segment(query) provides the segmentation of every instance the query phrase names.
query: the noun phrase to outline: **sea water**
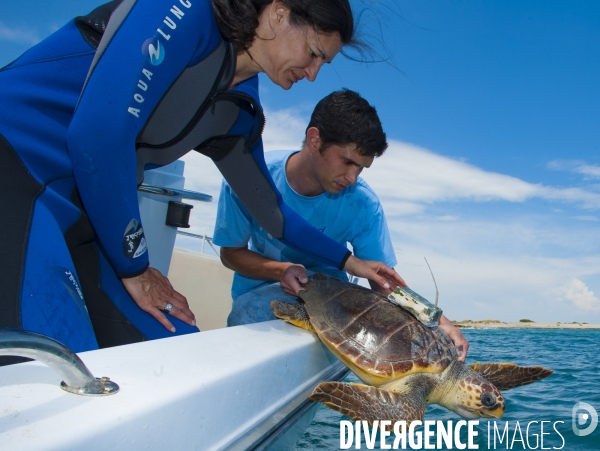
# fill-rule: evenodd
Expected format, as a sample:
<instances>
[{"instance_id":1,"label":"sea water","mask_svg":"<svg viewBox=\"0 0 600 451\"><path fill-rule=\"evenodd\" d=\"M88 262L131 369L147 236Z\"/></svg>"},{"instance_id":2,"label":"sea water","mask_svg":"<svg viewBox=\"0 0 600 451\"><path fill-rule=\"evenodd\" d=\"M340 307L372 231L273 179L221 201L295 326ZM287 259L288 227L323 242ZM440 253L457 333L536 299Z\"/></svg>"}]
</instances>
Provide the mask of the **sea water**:
<instances>
[{"instance_id":1,"label":"sea water","mask_svg":"<svg viewBox=\"0 0 600 451\"><path fill-rule=\"evenodd\" d=\"M512 362L524 366L540 365L554 370L554 374L541 381L503 392L506 402L505 413L502 419L495 421L499 434L494 432L494 420L480 418L474 443L482 450L495 449L542 449L540 441L540 424L544 421L543 449L561 449L570 451L591 450L600 450L600 424L591 435L579 436L574 433L573 408L578 402L590 404L600 415L600 330L532 329L462 329L463 333L470 343L467 363L482 362ZM340 421L349 419L339 413L321 405L312 423L296 446L295 450L340 450ZM426 411L425 420L453 420L453 425L463 418L439 406L430 404ZM593 417L581 408L575 414L575 427L581 430L590 425ZM503 432L507 421L509 428L501 444L498 438ZM466 427L461 429L463 443L467 443ZM353 374L344 381L360 382ZM381 449L379 436L373 449ZM368 449L363 440L360 450ZM387 445L393 444L393 440L387 439ZM351 450L356 449L356 444L352 444ZM435 435L431 443L436 444ZM488 425L491 432L488 436ZM449 449L442 447L433 449Z\"/></svg>"}]
</instances>

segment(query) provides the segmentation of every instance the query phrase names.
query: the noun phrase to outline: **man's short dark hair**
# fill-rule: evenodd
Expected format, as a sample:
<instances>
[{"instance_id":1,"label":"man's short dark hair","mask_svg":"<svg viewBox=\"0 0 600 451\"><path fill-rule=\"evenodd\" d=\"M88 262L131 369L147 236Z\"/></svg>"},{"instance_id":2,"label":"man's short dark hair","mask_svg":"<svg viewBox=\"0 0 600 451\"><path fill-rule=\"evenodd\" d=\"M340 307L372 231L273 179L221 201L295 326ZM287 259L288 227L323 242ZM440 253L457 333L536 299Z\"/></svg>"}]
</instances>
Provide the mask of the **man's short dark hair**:
<instances>
[{"instance_id":1,"label":"man's short dark hair","mask_svg":"<svg viewBox=\"0 0 600 451\"><path fill-rule=\"evenodd\" d=\"M316 127L319 131L322 145L320 151L322 152L332 145L342 145L355 144L359 153L364 156L371 156L378 157L382 155L388 146L385 134L375 108L356 92L345 88L340 91L336 91L323 98L316 106L312 114L310 122L307 128Z\"/></svg>"}]
</instances>

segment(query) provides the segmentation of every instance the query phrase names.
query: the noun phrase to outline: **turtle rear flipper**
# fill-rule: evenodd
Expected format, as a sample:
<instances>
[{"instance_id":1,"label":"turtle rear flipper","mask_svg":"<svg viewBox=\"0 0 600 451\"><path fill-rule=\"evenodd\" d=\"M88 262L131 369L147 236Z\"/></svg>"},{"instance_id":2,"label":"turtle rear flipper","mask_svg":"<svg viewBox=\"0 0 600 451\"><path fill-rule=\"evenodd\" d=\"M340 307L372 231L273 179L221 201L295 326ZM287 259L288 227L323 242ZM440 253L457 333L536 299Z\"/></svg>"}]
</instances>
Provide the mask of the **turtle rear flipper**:
<instances>
[{"instance_id":1,"label":"turtle rear flipper","mask_svg":"<svg viewBox=\"0 0 600 451\"><path fill-rule=\"evenodd\" d=\"M371 426L376 419L380 421L387 420L391 421L392 425L397 421L406 421L407 428L412 421L424 419L425 405L424 400L417 397L406 397L392 392L361 384L337 382L323 382L317 386L309 398L314 401L318 401L356 421L367 421Z\"/></svg>"},{"instance_id":2,"label":"turtle rear flipper","mask_svg":"<svg viewBox=\"0 0 600 451\"><path fill-rule=\"evenodd\" d=\"M524 367L511 363L492 362L480 363L478 362L470 365L472 369L482 375L485 379L493 384L500 390L505 390L529 384L545 378L552 374L554 371L540 366L528 367Z\"/></svg>"},{"instance_id":3,"label":"turtle rear flipper","mask_svg":"<svg viewBox=\"0 0 600 451\"><path fill-rule=\"evenodd\" d=\"M310 323L308 313L302 304L294 304L277 300L272 300L270 306L275 316L291 324L304 329L315 334L316 332Z\"/></svg>"}]
</instances>

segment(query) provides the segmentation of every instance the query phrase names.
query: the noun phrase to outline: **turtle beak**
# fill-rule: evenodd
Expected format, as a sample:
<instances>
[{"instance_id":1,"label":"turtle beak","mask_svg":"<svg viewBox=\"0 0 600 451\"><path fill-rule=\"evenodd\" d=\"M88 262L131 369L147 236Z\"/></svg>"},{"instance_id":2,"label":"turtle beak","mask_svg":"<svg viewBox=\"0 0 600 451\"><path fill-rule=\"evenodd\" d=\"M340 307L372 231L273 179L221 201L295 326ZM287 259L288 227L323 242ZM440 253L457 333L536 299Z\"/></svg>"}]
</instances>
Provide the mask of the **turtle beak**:
<instances>
[{"instance_id":1,"label":"turtle beak","mask_svg":"<svg viewBox=\"0 0 600 451\"><path fill-rule=\"evenodd\" d=\"M504 405L499 402L498 406L493 409L476 409L466 408L463 406L457 408L454 411L461 416L468 419L485 418L495 418L499 419L503 416L504 412Z\"/></svg>"},{"instance_id":2,"label":"turtle beak","mask_svg":"<svg viewBox=\"0 0 600 451\"><path fill-rule=\"evenodd\" d=\"M501 403L495 409L491 410L487 410L485 413L481 412L483 417L490 418L495 418L499 419L503 416L504 412L504 407Z\"/></svg>"}]
</instances>

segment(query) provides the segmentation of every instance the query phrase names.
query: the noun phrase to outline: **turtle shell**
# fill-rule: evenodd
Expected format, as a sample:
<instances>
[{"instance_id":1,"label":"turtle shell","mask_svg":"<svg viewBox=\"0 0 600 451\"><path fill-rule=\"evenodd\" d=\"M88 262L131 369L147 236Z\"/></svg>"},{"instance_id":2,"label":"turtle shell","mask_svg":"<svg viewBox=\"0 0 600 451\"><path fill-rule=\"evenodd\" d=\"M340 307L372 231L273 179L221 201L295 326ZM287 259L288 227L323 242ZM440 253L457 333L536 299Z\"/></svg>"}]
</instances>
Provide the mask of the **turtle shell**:
<instances>
[{"instance_id":1,"label":"turtle shell","mask_svg":"<svg viewBox=\"0 0 600 451\"><path fill-rule=\"evenodd\" d=\"M447 335L437 328L429 328L420 323L411 313L392 303L384 296L366 288L322 274L316 274L309 277L309 281L300 295L304 302L311 324L324 344L365 382L377 386L384 384L416 372L426 372L441 373L457 356L455 347Z\"/></svg>"}]
</instances>

